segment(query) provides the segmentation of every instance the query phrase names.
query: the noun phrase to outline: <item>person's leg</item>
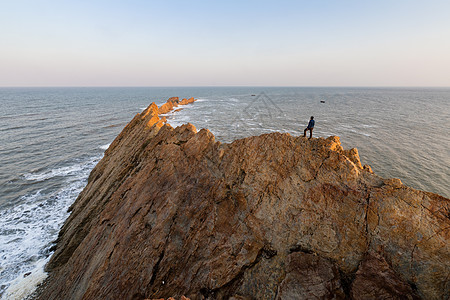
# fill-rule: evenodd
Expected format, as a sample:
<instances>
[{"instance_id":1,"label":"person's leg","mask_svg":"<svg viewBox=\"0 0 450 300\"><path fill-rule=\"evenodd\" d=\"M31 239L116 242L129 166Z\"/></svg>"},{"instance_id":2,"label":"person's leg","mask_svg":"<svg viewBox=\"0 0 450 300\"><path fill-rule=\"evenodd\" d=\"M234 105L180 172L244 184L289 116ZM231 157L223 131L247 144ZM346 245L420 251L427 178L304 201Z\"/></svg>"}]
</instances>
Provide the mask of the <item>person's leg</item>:
<instances>
[{"instance_id":1,"label":"person's leg","mask_svg":"<svg viewBox=\"0 0 450 300\"><path fill-rule=\"evenodd\" d=\"M308 129L307 127L304 131L304 136L302 137L306 137L306 133Z\"/></svg>"},{"instance_id":2,"label":"person's leg","mask_svg":"<svg viewBox=\"0 0 450 300\"><path fill-rule=\"evenodd\" d=\"M312 136L313 128L311 128L309 129L310 133L310 137L309 137L311 140Z\"/></svg>"}]
</instances>

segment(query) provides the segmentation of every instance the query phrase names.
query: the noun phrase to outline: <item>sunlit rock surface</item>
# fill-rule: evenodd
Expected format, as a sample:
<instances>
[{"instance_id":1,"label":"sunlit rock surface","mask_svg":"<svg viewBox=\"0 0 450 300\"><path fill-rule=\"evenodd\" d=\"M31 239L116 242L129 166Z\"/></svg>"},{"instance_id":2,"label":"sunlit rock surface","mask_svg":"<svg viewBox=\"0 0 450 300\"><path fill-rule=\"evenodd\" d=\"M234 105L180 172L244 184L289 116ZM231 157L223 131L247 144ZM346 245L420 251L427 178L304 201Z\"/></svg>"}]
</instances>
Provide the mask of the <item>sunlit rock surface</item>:
<instances>
[{"instance_id":1,"label":"sunlit rock surface","mask_svg":"<svg viewBox=\"0 0 450 300\"><path fill-rule=\"evenodd\" d=\"M39 295L39 299L153 299L185 296L191 299L307 299L315 298L356 299L447 299L450 294L449 199L405 186L397 179L383 179L374 174L369 166L362 166L356 149L343 150L338 137L311 139L275 133L241 139L228 144L219 143L207 129L198 130L190 123L173 129L158 115L168 112L178 105L191 103L195 100L172 98L159 108L154 103L132 120L113 142L91 174L87 185L71 208L71 214L60 232L55 252L47 266L50 275Z\"/></svg>"}]
</instances>

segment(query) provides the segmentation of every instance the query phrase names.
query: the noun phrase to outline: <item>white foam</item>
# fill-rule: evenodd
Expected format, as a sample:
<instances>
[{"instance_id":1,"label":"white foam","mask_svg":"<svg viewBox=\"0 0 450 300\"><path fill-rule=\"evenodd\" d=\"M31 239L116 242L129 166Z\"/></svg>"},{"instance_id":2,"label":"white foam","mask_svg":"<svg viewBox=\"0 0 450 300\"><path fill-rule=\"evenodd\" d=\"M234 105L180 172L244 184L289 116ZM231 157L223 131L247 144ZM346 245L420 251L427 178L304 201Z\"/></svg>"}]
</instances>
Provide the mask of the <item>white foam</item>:
<instances>
[{"instance_id":1,"label":"white foam","mask_svg":"<svg viewBox=\"0 0 450 300\"><path fill-rule=\"evenodd\" d=\"M26 273L20 274L15 280L11 281L10 285L2 297L2 300L20 300L25 298L30 295L43 280L47 277L47 273L44 271L44 267L48 260L49 259L42 259L36 262L36 267L31 271ZM27 276L25 276L29 273L32 273Z\"/></svg>"},{"instance_id":2,"label":"white foam","mask_svg":"<svg viewBox=\"0 0 450 300\"><path fill-rule=\"evenodd\" d=\"M2 299L21 299L22 295L33 291L37 285L45 278L43 267L51 254L49 250L63 223L67 218L69 214L67 210L85 186L89 174L102 155L91 158L73 168L68 167L62 171L45 173L41 174L41 178L53 173L66 174L65 182L59 190L51 192L39 190L21 197L19 204L7 209L0 211L0 234L2 241L0 245L0 264L3 268L0 280L0 294L8 287ZM30 272L32 274L24 278L24 274Z\"/></svg>"},{"instance_id":3,"label":"white foam","mask_svg":"<svg viewBox=\"0 0 450 300\"><path fill-rule=\"evenodd\" d=\"M174 127L174 128L190 122L192 120L187 116L175 116L177 117L173 117L167 118L167 123Z\"/></svg>"},{"instance_id":4,"label":"white foam","mask_svg":"<svg viewBox=\"0 0 450 300\"><path fill-rule=\"evenodd\" d=\"M33 181L41 181L46 180L53 177L60 176L65 176L71 174L69 173L77 172L83 169L81 165L74 165L72 166L65 167L53 169L40 173L35 174L31 173L24 174L23 176L26 180Z\"/></svg>"},{"instance_id":5,"label":"white foam","mask_svg":"<svg viewBox=\"0 0 450 300\"><path fill-rule=\"evenodd\" d=\"M30 181L42 181L58 176L66 176L75 174L83 171L87 169L92 169L92 162L88 161L83 163L77 163L70 166L63 167L47 170L43 172L37 173L27 173L22 175L23 178ZM100 148L104 147L108 146L108 148L110 144L106 145L100 146Z\"/></svg>"},{"instance_id":6,"label":"white foam","mask_svg":"<svg viewBox=\"0 0 450 300\"><path fill-rule=\"evenodd\" d=\"M159 116L166 117L170 117L174 115L175 114L173 110L169 112L164 114L160 114Z\"/></svg>"},{"instance_id":7,"label":"white foam","mask_svg":"<svg viewBox=\"0 0 450 300\"><path fill-rule=\"evenodd\" d=\"M109 144L107 144L99 146L99 148L103 150L107 150L111 144L110 142Z\"/></svg>"}]
</instances>

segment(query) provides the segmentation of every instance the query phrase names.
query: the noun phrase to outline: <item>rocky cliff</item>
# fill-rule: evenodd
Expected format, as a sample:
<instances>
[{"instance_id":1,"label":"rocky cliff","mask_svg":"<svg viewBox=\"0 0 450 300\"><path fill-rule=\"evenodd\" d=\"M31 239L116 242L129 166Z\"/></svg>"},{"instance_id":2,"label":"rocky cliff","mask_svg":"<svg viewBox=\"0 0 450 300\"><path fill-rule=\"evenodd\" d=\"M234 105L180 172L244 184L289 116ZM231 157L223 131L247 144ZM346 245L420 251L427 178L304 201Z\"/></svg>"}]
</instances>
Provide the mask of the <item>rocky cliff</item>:
<instances>
[{"instance_id":1,"label":"rocky cliff","mask_svg":"<svg viewBox=\"0 0 450 300\"><path fill-rule=\"evenodd\" d=\"M60 232L55 252L47 266L50 276L41 291L39 299L133 299L179 297L183 295L193 299L401 299L447 299L450 295L450 200L435 194L416 190L403 185L399 179L383 179L373 173L369 166L362 166L356 149L343 150L338 137L310 139L277 133L240 139L226 145L216 141L212 133L205 129L198 131L190 123L174 129L158 116L181 104L195 101L172 98L159 109L154 103L131 121L111 145L90 175L87 185L71 208L71 214Z\"/></svg>"}]
</instances>

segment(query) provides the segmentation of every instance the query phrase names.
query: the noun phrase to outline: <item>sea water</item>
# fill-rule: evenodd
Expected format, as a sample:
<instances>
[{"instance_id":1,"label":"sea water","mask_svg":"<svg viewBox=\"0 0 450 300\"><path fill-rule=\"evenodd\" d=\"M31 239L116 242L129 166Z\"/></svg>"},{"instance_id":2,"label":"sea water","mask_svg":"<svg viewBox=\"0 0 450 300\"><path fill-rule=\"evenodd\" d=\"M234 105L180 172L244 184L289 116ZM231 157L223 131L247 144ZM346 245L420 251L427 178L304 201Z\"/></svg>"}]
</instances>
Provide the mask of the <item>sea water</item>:
<instances>
[{"instance_id":1,"label":"sea water","mask_svg":"<svg viewBox=\"0 0 450 300\"><path fill-rule=\"evenodd\" d=\"M194 104L183 106L183 110L167 114L168 121L173 127L189 122L199 129L208 128L220 142L230 142L239 138L278 131L301 136L311 115L316 122L312 137L340 136L344 148L358 147L362 163L369 164L379 176L399 178L411 187L450 197L450 89L442 88L312 88L238 87L174 88L0 88L0 295L5 299L23 299L45 276L43 269L51 254L52 246L64 221L69 215L67 211L85 185L90 172L109 145L126 124L153 101L160 105L172 96L199 98Z\"/></svg>"}]
</instances>

